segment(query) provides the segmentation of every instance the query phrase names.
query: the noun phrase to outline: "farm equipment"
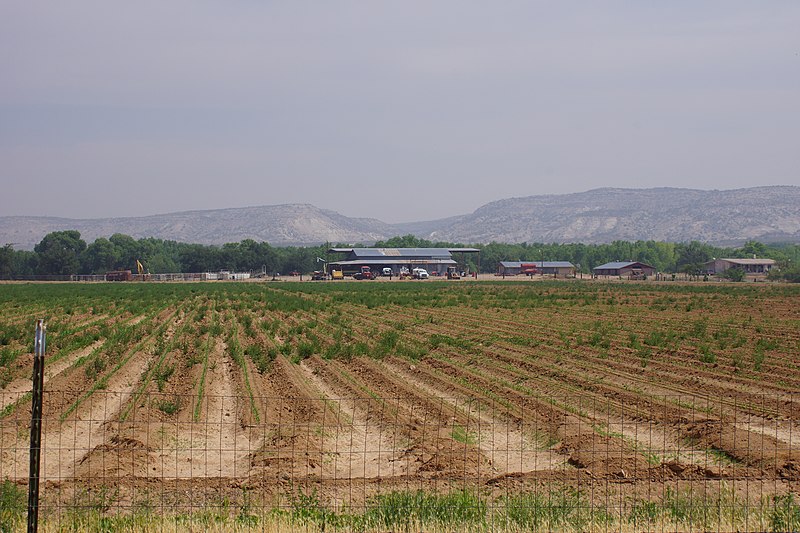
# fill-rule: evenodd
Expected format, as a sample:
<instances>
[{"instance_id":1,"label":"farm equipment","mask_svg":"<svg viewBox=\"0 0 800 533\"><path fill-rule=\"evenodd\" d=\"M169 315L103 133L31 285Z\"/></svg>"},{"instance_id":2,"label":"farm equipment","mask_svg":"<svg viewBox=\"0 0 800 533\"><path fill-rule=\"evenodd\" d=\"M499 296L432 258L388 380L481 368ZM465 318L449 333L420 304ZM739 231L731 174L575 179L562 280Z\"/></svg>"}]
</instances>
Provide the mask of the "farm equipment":
<instances>
[{"instance_id":1,"label":"farm equipment","mask_svg":"<svg viewBox=\"0 0 800 533\"><path fill-rule=\"evenodd\" d=\"M461 277L455 266L451 266L447 267L447 279L460 279Z\"/></svg>"},{"instance_id":2,"label":"farm equipment","mask_svg":"<svg viewBox=\"0 0 800 533\"><path fill-rule=\"evenodd\" d=\"M331 273L331 279L334 280L343 280L344 278L344 274L342 270L332 270Z\"/></svg>"},{"instance_id":3,"label":"farm equipment","mask_svg":"<svg viewBox=\"0 0 800 533\"><path fill-rule=\"evenodd\" d=\"M362 266L359 272L355 273L353 276L354 279L359 280L372 280L376 278L374 274L369 266Z\"/></svg>"},{"instance_id":4,"label":"farm equipment","mask_svg":"<svg viewBox=\"0 0 800 533\"><path fill-rule=\"evenodd\" d=\"M324 272L320 271L314 271L312 274L311 279L312 281L327 280L327 276Z\"/></svg>"},{"instance_id":5,"label":"farm equipment","mask_svg":"<svg viewBox=\"0 0 800 533\"><path fill-rule=\"evenodd\" d=\"M648 278L642 269L633 268L635 269L631 269L629 276L630 281L631 280L645 280Z\"/></svg>"},{"instance_id":6,"label":"farm equipment","mask_svg":"<svg viewBox=\"0 0 800 533\"><path fill-rule=\"evenodd\" d=\"M136 263L137 274L133 278L134 280L139 281L150 281L150 274L146 272L144 267L142 263L137 258Z\"/></svg>"}]
</instances>

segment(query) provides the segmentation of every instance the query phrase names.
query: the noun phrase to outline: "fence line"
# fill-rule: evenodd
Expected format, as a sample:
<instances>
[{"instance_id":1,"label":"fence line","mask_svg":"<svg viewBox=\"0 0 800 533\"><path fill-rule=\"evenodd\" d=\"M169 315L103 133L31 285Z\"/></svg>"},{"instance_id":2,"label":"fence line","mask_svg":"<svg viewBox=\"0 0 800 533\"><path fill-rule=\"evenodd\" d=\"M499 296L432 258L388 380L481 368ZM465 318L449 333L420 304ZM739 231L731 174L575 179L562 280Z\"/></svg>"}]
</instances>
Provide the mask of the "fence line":
<instances>
[{"instance_id":1,"label":"fence line","mask_svg":"<svg viewBox=\"0 0 800 533\"><path fill-rule=\"evenodd\" d=\"M131 528L200 528L212 523L221 528L305 527L311 529L392 530L415 526L447 530L526 530L533 527L582 530L730 530L797 529L800 525L800 501L796 496L800 479L800 408L795 394L764 396L760 402L739 404L733 399L680 395L647 399L648 405L622 405L612 399L568 395L532 399L524 405L456 398L383 397L301 398L204 395L100 390L86 396L83 391L45 391L42 426L41 519L45 528L62 529L81 524L133 524ZM28 484L30 400L26 394L1 392L0 449L4 502ZM0 522L15 523L23 509L7 505Z\"/></svg>"}]
</instances>

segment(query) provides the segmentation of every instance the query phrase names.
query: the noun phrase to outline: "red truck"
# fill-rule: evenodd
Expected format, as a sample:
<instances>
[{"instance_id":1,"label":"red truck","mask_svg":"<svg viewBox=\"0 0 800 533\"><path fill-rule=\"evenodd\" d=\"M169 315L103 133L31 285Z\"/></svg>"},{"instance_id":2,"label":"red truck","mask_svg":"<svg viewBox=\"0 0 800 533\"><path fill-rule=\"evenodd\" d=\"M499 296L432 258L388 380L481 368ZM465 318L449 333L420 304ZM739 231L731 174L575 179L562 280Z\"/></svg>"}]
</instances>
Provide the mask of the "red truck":
<instances>
[{"instance_id":1,"label":"red truck","mask_svg":"<svg viewBox=\"0 0 800 533\"><path fill-rule=\"evenodd\" d=\"M369 266L362 266L359 272L355 273L353 276L354 279L359 280L365 280L363 279L369 280L376 279L374 274Z\"/></svg>"}]
</instances>

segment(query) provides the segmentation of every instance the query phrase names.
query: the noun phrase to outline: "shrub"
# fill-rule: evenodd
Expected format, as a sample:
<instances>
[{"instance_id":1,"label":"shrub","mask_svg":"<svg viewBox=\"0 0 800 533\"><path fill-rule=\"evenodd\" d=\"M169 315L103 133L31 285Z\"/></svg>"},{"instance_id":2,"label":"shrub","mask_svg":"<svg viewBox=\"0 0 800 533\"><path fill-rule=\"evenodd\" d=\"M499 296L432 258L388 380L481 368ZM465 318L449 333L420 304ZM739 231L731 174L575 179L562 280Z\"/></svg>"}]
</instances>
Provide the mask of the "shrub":
<instances>
[{"instance_id":1,"label":"shrub","mask_svg":"<svg viewBox=\"0 0 800 533\"><path fill-rule=\"evenodd\" d=\"M795 501L794 494L790 493L780 496L774 496L773 501L773 506L769 516L770 526L773 531L796 531L800 530L800 505Z\"/></svg>"},{"instance_id":2,"label":"shrub","mask_svg":"<svg viewBox=\"0 0 800 533\"><path fill-rule=\"evenodd\" d=\"M399 332L395 330L387 330L381 334L380 338L379 338L377 347L380 355L382 356L392 352L396 347L400 337Z\"/></svg>"},{"instance_id":3,"label":"shrub","mask_svg":"<svg viewBox=\"0 0 800 533\"><path fill-rule=\"evenodd\" d=\"M155 373L155 378L158 390L162 392L166 383L170 378L173 374L175 370L175 366L164 366L164 367L157 369Z\"/></svg>"},{"instance_id":4,"label":"shrub","mask_svg":"<svg viewBox=\"0 0 800 533\"><path fill-rule=\"evenodd\" d=\"M276 347L271 347L265 351L262 346L255 344L245 347L245 355L250 357L259 373L263 374L268 369L271 362L276 358L278 351Z\"/></svg>"},{"instance_id":5,"label":"shrub","mask_svg":"<svg viewBox=\"0 0 800 533\"><path fill-rule=\"evenodd\" d=\"M711 347L707 344L700 345L700 350L701 354L700 358L702 362L712 364L716 362L716 355L711 351Z\"/></svg>"},{"instance_id":6,"label":"shrub","mask_svg":"<svg viewBox=\"0 0 800 533\"><path fill-rule=\"evenodd\" d=\"M310 357L315 353L315 348L313 343L305 341L302 341L298 343L296 350L296 355L293 359L293 363L298 363L301 361Z\"/></svg>"},{"instance_id":7,"label":"shrub","mask_svg":"<svg viewBox=\"0 0 800 533\"><path fill-rule=\"evenodd\" d=\"M721 276L725 279L735 282L742 282L745 278L745 273L742 269L736 268L728 268Z\"/></svg>"},{"instance_id":8,"label":"shrub","mask_svg":"<svg viewBox=\"0 0 800 533\"><path fill-rule=\"evenodd\" d=\"M157 405L158 409L166 414L171 415L175 414L180 408L180 402L176 399L174 400L160 400Z\"/></svg>"}]
</instances>

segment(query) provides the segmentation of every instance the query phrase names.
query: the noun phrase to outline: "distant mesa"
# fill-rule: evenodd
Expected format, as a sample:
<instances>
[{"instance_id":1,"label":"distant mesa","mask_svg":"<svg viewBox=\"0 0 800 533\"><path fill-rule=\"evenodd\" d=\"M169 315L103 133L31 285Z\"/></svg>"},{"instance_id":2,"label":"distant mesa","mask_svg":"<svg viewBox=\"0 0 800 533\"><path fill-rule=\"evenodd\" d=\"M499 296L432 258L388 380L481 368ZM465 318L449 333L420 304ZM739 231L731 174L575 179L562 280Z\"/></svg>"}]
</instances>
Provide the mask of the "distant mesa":
<instances>
[{"instance_id":1,"label":"distant mesa","mask_svg":"<svg viewBox=\"0 0 800 533\"><path fill-rule=\"evenodd\" d=\"M800 242L800 186L767 186L735 190L713 191L672 188L633 189L605 188L572 194L510 198L489 203L469 214L430 221L390 224L374 219L349 217L308 204L293 204L183 212L139 217L92 219L71 219L48 217L0 217L0 243L15 243L17 249L32 249L48 232L77 229L86 242L120 232L136 238L148 237L202 244L221 244L249 239L268 242L274 246L304 246L325 243L371 243L400 235L411 234L430 240L473 244L493 242L602 243L616 241L654 240L672 242L700 241L722 246L736 246L750 239L765 242Z\"/></svg>"}]
</instances>

